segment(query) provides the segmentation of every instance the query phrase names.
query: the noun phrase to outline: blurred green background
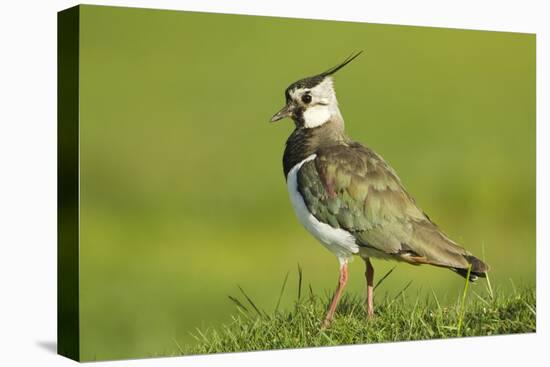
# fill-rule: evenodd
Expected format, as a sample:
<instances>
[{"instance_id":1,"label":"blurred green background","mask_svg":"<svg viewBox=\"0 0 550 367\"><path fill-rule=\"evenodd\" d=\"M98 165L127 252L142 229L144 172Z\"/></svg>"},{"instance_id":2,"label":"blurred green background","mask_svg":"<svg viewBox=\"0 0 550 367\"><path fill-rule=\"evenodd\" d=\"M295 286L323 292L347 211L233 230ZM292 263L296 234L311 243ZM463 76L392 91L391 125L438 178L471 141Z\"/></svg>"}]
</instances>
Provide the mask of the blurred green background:
<instances>
[{"instance_id":1,"label":"blurred green background","mask_svg":"<svg viewBox=\"0 0 550 367\"><path fill-rule=\"evenodd\" d=\"M123 8L83 6L81 10L80 81L81 202L80 289L82 359L87 360L152 356L177 353L178 346L195 342L190 335L197 327L215 327L229 320L235 308L226 295L238 295L238 284L264 309L273 310L286 272L292 272L282 306L287 307L296 299L296 267L302 265L305 280L318 293L329 292L337 284L338 261L298 224L288 199L281 163L284 144L294 125L289 119L273 126L266 121L284 104L284 89L297 79L318 73L338 63L355 50L366 50L362 56L336 75L336 88L349 135L379 152L396 170L419 204L449 235L492 265L492 284L509 293L513 284L535 284L535 35L369 24ZM464 280L446 269L400 264L376 295L395 294L412 278L412 291L429 292L433 289L443 302L454 302ZM363 262L352 262L348 292L364 293ZM394 263L375 261L376 276L384 274Z\"/></svg>"}]
</instances>

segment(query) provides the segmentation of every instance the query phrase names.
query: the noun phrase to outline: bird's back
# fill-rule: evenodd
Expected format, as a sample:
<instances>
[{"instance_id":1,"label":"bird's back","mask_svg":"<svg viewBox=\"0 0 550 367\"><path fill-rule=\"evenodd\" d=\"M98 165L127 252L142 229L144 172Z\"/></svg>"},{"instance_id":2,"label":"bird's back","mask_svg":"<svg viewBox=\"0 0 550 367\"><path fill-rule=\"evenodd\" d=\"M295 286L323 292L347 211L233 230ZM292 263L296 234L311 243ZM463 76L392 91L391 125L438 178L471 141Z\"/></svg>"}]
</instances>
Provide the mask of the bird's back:
<instances>
[{"instance_id":1,"label":"bird's back","mask_svg":"<svg viewBox=\"0 0 550 367\"><path fill-rule=\"evenodd\" d=\"M346 140L319 147L314 153L316 158L303 164L298 173L298 188L311 214L320 221L352 233L365 256L387 256L414 264L428 264L450 268L465 276L468 268L471 264L471 278L482 276L488 269L487 265L472 255L445 235L416 204L412 196L408 194L394 170L374 151L356 142Z\"/></svg>"}]
</instances>

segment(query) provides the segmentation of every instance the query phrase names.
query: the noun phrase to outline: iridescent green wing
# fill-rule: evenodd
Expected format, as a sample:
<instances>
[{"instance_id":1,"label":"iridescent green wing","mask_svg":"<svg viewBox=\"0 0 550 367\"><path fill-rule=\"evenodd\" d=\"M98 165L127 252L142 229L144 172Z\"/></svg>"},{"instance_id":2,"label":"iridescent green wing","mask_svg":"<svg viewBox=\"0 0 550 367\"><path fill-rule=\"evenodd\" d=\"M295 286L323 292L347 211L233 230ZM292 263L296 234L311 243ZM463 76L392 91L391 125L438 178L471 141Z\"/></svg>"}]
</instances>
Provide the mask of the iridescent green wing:
<instances>
[{"instance_id":1,"label":"iridescent green wing","mask_svg":"<svg viewBox=\"0 0 550 367\"><path fill-rule=\"evenodd\" d=\"M319 220L329 224L335 228L342 228L352 233L360 246L370 247L388 255L392 255L413 263L429 263L437 265L463 268L469 265L464 256L469 254L443 234L416 205L413 198L406 192L394 170L375 152L357 143L347 143L319 149L315 159L304 164L298 174L298 188L310 212Z\"/></svg>"}]
</instances>

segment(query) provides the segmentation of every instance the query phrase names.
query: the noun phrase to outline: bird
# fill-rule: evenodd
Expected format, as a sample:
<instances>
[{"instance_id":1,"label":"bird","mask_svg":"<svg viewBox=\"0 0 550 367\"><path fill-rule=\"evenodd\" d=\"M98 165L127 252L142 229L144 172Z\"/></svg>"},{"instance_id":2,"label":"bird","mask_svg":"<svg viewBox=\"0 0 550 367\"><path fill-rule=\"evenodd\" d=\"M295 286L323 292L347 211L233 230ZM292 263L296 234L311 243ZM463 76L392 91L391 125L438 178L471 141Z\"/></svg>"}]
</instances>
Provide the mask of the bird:
<instances>
[{"instance_id":1,"label":"bird","mask_svg":"<svg viewBox=\"0 0 550 367\"><path fill-rule=\"evenodd\" d=\"M285 143L283 158L283 168L290 200L298 220L318 241L337 257L339 264L338 283L321 326L323 330L331 325L337 306L348 280L348 264L355 255L362 258L366 267L365 275L367 286L365 305L368 320L374 316L374 269L371 258L393 260L414 265L427 264L452 270L470 281L486 276L489 266L446 235L416 203L415 199L407 192L396 172L380 155L368 147L349 138L344 131L344 121L336 96L333 76L363 52L359 51L351 55L342 62L319 74L301 79L291 84L285 90L285 105L269 121L274 122L287 118L293 119L295 127Z\"/></svg>"}]
</instances>

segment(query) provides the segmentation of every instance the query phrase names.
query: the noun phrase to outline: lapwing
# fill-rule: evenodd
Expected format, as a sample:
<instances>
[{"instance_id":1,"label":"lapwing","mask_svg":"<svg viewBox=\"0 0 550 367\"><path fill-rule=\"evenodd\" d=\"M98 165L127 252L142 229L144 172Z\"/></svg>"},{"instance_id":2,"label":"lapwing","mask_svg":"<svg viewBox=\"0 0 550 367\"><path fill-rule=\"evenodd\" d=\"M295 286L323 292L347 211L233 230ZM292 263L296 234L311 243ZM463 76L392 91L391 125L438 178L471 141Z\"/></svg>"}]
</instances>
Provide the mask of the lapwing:
<instances>
[{"instance_id":1,"label":"lapwing","mask_svg":"<svg viewBox=\"0 0 550 367\"><path fill-rule=\"evenodd\" d=\"M367 296L366 301L367 314L370 318L374 314L373 295L374 287L373 283L374 271L370 258L391 259L415 265L427 264L450 269L471 281L485 276L490 267L449 238L419 207L413 198L405 189L394 169L376 152L346 136L344 129L344 122L335 93L333 75L362 53L358 52L337 65L317 75L299 80L291 84L285 91L286 105L271 118L271 123L289 117L294 121L295 128L287 140L283 158L283 167L291 203L299 221L314 237L337 257L340 267L338 285L327 312L322 328L328 327L333 319L337 305L348 280L348 262L355 255L361 256L366 265Z\"/></svg>"}]
</instances>

